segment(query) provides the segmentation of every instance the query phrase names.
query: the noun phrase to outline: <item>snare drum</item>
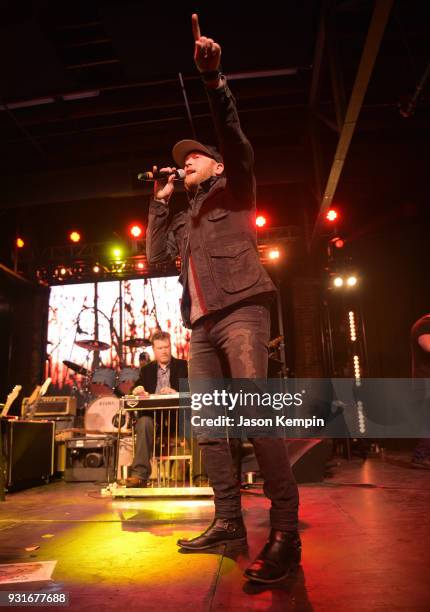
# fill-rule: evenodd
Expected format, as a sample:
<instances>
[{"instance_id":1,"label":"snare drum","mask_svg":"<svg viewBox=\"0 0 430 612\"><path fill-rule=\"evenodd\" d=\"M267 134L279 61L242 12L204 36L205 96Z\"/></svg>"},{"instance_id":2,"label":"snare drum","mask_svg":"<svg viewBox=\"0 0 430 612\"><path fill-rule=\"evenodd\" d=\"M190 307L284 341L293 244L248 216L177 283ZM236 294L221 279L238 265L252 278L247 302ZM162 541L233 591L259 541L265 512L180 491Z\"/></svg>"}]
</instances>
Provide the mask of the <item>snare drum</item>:
<instances>
[{"instance_id":1,"label":"snare drum","mask_svg":"<svg viewBox=\"0 0 430 612\"><path fill-rule=\"evenodd\" d=\"M130 394L130 393L135 386L137 381L139 377L140 369L135 367L124 367L119 371L118 378L117 389L124 395Z\"/></svg>"},{"instance_id":2,"label":"snare drum","mask_svg":"<svg viewBox=\"0 0 430 612\"><path fill-rule=\"evenodd\" d=\"M118 414L120 407L120 400L115 397L101 397L91 402L85 414L84 423L85 429L109 433L117 431L118 420L119 420ZM121 431L126 432L129 428L129 415L128 412L122 415Z\"/></svg>"},{"instance_id":3,"label":"snare drum","mask_svg":"<svg viewBox=\"0 0 430 612\"><path fill-rule=\"evenodd\" d=\"M93 374L90 384L90 390L93 395L100 396L108 396L113 395L113 389L115 386L115 371L112 369L104 367L96 369Z\"/></svg>"}]
</instances>

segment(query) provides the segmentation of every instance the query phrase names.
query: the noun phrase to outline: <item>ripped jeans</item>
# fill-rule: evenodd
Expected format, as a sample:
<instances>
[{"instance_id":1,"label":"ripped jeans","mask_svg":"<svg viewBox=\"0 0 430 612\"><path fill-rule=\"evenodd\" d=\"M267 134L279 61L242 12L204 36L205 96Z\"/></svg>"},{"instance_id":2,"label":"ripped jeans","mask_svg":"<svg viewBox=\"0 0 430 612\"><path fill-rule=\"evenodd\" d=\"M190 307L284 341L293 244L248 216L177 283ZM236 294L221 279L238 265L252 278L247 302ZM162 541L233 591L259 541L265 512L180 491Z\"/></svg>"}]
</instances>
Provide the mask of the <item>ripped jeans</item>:
<instances>
[{"instance_id":1,"label":"ripped jeans","mask_svg":"<svg viewBox=\"0 0 430 612\"><path fill-rule=\"evenodd\" d=\"M270 307L259 303L243 303L205 317L193 325L190 349L189 372L190 390L193 394L193 380L200 379L244 378L251 379L256 378L265 379L267 375L268 353L267 347L270 336ZM298 490L290 465L285 441L281 438L250 438L264 481L264 493L271 500L270 519L272 528L284 531L296 531L298 523ZM228 441L221 438L214 439L200 438L199 442L207 474L214 491L216 518L233 518L241 515L240 483L236 474Z\"/></svg>"}]
</instances>

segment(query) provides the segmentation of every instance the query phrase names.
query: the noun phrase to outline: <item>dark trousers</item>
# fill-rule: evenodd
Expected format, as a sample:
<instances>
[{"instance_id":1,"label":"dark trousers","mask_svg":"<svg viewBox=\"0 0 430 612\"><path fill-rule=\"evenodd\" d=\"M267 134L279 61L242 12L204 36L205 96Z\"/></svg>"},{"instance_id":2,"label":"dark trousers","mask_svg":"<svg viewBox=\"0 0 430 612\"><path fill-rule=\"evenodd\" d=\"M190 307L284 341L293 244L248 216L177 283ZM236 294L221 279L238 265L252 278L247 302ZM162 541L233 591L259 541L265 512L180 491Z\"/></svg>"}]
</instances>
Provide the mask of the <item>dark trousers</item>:
<instances>
[{"instance_id":1,"label":"dark trousers","mask_svg":"<svg viewBox=\"0 0 430 612\"><path fill-rule=\"evenodd\" d=\"M151 472L151 465L150 460L153 453L154 420L152 416L145 415L138 418L135 427L135 452L133 462L131 468L131 475L136 476L145 480L149 479Z\"/></svg>"},{"instance_id":2,"label":"dark trousers","mask_svg":"<svg viewBox=\"0 0 430 612\"><path fill-rule=\"evenodd\" d=\"M265 379L267 375L268 353L267 349L270 333L270 313L268 307L260 304L247 304L226 310L206 317L193 326L190 348L189 375L190 390L192 394L196 379L220 379L224 378ZM264 481L264 493L271 501L270 519L272 528L284 531L296 531L298 523L298 491L289 462L286 443L282 438L265 437L267 438L250 438ZM209 439L202 437L199 441L207 473L215 495L215 518L233 518L241 515L240 483L237 478L228 441L224 439Z\"/></svg>"}]
</instances>

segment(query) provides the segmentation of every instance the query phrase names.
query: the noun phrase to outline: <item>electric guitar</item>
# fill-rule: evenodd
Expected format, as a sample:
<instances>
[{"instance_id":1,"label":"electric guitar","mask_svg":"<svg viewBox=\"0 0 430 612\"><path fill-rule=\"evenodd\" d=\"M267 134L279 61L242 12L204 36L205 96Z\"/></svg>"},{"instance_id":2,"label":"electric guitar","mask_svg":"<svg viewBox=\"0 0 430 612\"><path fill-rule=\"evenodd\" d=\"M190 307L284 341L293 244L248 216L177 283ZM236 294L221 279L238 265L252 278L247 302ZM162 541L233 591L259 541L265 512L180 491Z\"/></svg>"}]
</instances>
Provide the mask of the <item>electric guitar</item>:
<instances>
[{"instance_id":1,"label":"electric guitar","mask_svg":"<svg viewBox=\"0 0 430 612\"><path fill-rule=\"evenodd\" d=\"M6 402L1 412L0 417L1 418L2 418L6 417L11 406L19 394L22 389L22 385L15 385L12 391L8 394Z\"/></svg>"},{"instance_id":2,"label":"electric guitar","mask_svg":"<svg viewBox=\"0 0 430 612\"><path fill-rule=\"evenodd\" d=\"M39 398L45 395L52 381L52 379L48 377L42 385L37 385L27 401L25 418L28 418L33 416L36 410L37 402Z\"/></svg>"}]
</instances>

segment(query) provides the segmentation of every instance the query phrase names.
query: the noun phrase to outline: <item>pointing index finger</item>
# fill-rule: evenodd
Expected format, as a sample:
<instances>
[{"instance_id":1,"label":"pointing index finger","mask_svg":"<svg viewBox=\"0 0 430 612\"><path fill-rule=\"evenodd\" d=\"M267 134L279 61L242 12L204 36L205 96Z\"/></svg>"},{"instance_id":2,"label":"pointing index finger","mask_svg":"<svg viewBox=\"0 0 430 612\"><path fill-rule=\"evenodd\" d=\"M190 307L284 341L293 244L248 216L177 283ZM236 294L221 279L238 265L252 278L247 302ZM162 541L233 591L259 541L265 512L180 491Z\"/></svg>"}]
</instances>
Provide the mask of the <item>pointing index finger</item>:
<instances>
[{"instance_id":1,"label":"pointing index finger","mask_svg":"<svg viewBox=\"0 0 430 612\"><path fill-rule=\"evenodd\" d=\"M194 39L195 41L199 40L201 36L199 22L198 15L193 13L192 18L192 26Z\"/></svg>"}]
</instances>

